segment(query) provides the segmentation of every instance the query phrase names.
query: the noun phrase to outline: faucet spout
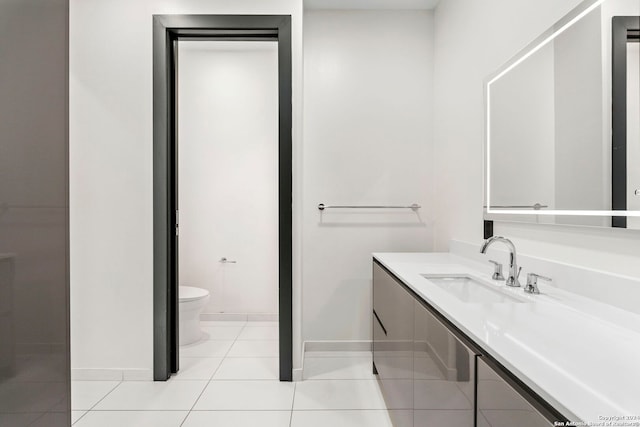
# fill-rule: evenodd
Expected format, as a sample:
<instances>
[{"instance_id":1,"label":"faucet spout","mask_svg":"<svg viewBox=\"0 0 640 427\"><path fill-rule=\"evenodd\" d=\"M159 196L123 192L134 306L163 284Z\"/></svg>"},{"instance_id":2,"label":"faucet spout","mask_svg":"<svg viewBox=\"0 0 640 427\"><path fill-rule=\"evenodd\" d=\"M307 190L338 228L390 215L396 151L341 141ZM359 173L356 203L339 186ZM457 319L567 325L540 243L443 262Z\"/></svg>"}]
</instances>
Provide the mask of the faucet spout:
<instances>
[{"instance_id":1,"label":"faucet spout","mask_svg":"<svg viewBox=\"0 0 640 427\"><path fill-rule=\"evenodd\" d=\"M505 244L508 248L510 252L510 256L509 275L506 281L506 285L513 287L519 287L521 286L518 279L520 272L521 268L518 268L517 263L516 249L514 244L508 239L504 237L500 236L493 236L487 239L486 239L481 247L480 252L484 254L487 250L489 246L496 242L501 242Z\"/></svg>"}]
</instances>

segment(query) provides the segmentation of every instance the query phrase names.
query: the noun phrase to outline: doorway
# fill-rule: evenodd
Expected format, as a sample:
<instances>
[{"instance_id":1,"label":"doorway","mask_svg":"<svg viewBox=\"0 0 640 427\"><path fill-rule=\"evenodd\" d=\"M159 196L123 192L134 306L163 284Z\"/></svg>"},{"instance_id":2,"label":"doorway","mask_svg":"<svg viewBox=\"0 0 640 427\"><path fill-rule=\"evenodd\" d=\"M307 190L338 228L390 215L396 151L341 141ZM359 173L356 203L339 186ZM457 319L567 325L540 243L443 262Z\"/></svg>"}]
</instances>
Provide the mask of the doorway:
<instances>
[{"instance_id":1,"label":"doorway","mask_svg":"<svg viewBox=\"0 0 640 427\"><path fill-rule=\"evenodd\" d=\"M184 41L249 42L275 42L277 46L277 79L278 83L277 104L277 265L279 345L279 380L292 381L292 155L291 62L291 16L276 15L155 15L154 23L154 379L164 381L179 370L178 341L179 234L178 229L179 208L178 103L178 45ZM221 199L212 203L222 205L229 202Z\"/></svg>"},{"instance_id":2,"label":"doorway","mask_svg":"<svg viewBox=\"0 0 640 427\"><path fill-rule=\"evenodd\" d=\"M278 116L277 45L275 41L187 41L178 42L179 71L178 78L178 136L179 284L205 290L210 294L201 319L212 321L249 321L248 327L256 320L277 322L278 236L278 176ZM180 331L180 342L185 342L187 334Z\"/></svg>"}]
</instances>

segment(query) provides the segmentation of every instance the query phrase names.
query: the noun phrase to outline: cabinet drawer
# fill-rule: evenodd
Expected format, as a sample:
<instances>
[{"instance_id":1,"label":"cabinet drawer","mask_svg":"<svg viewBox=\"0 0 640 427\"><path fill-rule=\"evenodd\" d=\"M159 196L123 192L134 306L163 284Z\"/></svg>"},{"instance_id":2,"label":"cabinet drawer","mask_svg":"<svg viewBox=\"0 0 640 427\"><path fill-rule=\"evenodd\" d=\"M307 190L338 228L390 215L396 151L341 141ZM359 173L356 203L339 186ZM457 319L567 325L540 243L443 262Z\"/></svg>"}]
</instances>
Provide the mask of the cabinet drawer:
<instances>
[{"instance_id":1,"label":"cabinet drawer","mask_svg":"<svg viewBox=\"0 0 640 427\"><path fill-rule=\"evenodd\" d=\"M537 398L529 394L526 390L520 389L516 390L504 377L505 373L501 375L486 363L481 355L477 363L477 413L478 427L505 427L510 426L549 427L555 424L546 417L554 418L549 414L545 417L542 412L536 409L530 402L538 402Z\"/></svg>"},{"instance_id":2,"label":"cabinet drawer","mask_svg":"<svg viewBox=\"0 0 640 427\"><path fill-rule=\"evenodd\" d=\"M411 342L413 335L413 307L414 299L408 291L380 266L374 263L373 280L373 308L379 319L383 325L390 340L396 341ZM406 349L410 352L410 347Z\"/></svg>"},{"instance_id":3,"label":"cabinet drawer","mask_svg":"<svg viewBox=\"0 0 640 427\"><path fill-rule=\"evenodd\" d=\"M475 407L474 383L475 375L475 353L470 350L417 300L415 304L414 349L414 427L445 425L453 427L473 427Z\"/></svg>"}]
</instances>

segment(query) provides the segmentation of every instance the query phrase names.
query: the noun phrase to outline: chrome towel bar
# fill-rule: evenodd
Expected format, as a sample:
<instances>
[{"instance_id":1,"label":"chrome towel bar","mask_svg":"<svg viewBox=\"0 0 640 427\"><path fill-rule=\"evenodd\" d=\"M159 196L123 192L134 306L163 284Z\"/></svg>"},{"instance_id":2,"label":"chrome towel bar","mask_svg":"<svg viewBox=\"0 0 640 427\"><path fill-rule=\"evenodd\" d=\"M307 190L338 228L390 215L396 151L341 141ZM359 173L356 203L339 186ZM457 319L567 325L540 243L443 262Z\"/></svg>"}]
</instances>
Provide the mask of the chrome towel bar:
<instances>
[{"instance_id":1,"label":"chrome towel bar","mask_svg":"<svg viewBox=\"0 0 640 427\"><path fill-rule=\"evenodd\" d=\"M318 206L318 210L322 211L326 209L409 209L416 210L421 208L421 206L415 203L411 205L407 206L390 205L384 206L386 205L326 205L321 202Z\"/></svg>"}]
</instances>

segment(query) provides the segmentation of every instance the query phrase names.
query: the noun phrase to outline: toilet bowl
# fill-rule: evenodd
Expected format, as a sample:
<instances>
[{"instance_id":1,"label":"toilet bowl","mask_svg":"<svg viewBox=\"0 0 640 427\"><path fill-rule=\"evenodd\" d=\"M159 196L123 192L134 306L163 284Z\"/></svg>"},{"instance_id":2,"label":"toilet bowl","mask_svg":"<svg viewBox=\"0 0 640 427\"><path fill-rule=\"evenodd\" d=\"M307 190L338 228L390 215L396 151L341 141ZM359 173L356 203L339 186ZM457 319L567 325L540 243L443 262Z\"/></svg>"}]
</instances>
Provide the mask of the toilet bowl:
<instances>
[{"instance_id":1,"label":"toilet bowl","mask_svg":"<svg viewBox=\"0 0 640 427\"><path fill-rule=\"evenodd\" d=\"M179 286L179 345L184 345L193 343L199 341L202 337L203 333L200 327L200 315L209 299L209 291L205 289L188 286Z\"/></svg>"}]
</instances>

